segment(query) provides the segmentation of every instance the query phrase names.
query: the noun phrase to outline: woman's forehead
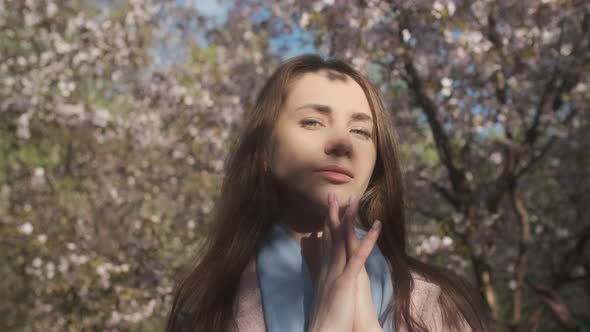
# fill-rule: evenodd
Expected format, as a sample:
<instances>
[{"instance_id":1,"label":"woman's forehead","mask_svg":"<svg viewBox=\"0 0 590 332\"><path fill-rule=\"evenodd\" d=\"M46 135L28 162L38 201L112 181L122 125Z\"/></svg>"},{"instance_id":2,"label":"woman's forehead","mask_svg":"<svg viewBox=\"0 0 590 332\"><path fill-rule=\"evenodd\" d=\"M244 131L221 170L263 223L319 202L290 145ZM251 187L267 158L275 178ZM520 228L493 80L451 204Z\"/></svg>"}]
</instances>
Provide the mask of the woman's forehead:
<instances>
[{"instance_id":1,"label":"woman's forehead","mask_svg":"<svg viewBox=\"0 0 590 332\"><path fill-rule=\"evenodd\" d=\"M351 108L360 111L365 111L371 114L370 107L365 94L361 87L354 79L347 75L338 72L324 71L306 73L294 80L290 85L287 96L286 105L288 109L293 109L305 104L310 103L327 104L335 108Z\"/></svg>"}]
</instances>

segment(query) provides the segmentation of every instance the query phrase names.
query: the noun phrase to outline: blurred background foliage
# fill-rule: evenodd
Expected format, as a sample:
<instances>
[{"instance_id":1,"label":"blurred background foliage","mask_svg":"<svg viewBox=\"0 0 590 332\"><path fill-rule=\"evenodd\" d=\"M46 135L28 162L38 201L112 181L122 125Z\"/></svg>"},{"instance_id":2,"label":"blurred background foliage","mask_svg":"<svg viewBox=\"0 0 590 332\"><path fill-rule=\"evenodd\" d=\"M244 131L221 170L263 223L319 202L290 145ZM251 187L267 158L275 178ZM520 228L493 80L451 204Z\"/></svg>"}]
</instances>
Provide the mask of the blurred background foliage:
<instances>
[{"instance_id":1,"label":"blurred background foliage","mask_svg":"<svg viewBox=\"0 0 590 332\"><path fill-rule=\"evenodd\" d=\"M478 287L504 331L563 331L590 328L590 247L589 196L590 6L584 0L494 1L301 0L164 1L0 0L0 299L1 331L159 331L163 328L176 275L186 262L196 255L224 174L223 164L241 120L264 81L282 60L307 51L344 59L369 76L379 88L398 128L408 192L410 254L460 272Z\"/></svg>"}]
</instances>

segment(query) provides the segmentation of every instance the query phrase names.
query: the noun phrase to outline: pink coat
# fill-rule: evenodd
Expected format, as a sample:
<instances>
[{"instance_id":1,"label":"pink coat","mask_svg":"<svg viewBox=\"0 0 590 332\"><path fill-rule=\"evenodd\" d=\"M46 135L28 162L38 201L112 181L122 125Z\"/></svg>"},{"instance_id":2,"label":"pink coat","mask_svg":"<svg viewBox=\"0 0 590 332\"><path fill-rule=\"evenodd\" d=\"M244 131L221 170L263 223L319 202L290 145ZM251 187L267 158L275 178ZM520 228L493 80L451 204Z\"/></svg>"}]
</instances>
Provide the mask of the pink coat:
<instances>
[{"instance_id":1,"label":"pink coat","mask_svg":"<svg viewBox=\"0 0 590 332\"><path fill-rule=\"evenodd\" d=\"M255 259L253 259L243 272L239 288L238 297L238 311L237 316L238 332L266 332L260 292L257 275ZM417 315L424 321L431 332L442 332L446 330L442 327L441 312L438 299L441 293L441 289L438 285L428 282L417 275L413 273L414 281L414 287L411 297L411 313ZM461 332L472 332L472 329L464 322ZM399 332L407 332L407 327L402 324Z\"/></svg>"}]
</instances>

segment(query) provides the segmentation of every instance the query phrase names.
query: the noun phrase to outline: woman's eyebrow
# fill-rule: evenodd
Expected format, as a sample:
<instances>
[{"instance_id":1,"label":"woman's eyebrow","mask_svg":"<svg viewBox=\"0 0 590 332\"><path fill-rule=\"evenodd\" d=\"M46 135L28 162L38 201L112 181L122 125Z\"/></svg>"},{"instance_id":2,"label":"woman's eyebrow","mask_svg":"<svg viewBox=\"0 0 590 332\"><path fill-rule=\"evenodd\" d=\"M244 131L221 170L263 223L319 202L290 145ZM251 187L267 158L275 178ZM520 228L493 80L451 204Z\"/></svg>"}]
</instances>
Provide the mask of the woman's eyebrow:
<instances>
[{"instance_id":1,"label":"woman's eyebrow","mask_svg":"<svg viewBox=\"0 0 590 332\"><path fill-rule=\"evenodd\" d=\"M307 104L300 106L295 109L295 111L306 108L312 108L321 113L326 115L331 116L332 110L331 106L326 105L318 104L312 103L314 104ZM356 112L351 115L351 121L368 122L372 122L372 117L366 113L358 112Z\"/></svg>"}]
</instances>

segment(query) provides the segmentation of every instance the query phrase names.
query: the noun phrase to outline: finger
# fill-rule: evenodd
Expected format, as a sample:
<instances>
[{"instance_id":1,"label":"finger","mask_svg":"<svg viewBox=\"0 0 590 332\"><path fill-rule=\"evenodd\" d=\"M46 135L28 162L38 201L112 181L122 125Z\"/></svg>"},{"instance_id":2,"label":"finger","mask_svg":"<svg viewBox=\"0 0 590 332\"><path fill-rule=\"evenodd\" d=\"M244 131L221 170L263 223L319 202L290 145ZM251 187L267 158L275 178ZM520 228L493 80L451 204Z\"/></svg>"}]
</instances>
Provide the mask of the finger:
<instances>
[{"instance_id":1,"label":"finger","mask_svg":"<svg viewBox=\"0 0 590 332\"><path fill-rule=\"evenodd\" d=\"M347 265L343 274L346 278L355 278L365 263L367 258L370 254L375 244L376 243L382 227L380 222L376 220L373 225L371 229L367 233L364 238L362 242L358 248L349 261Z\"/></svg>"},{"instance_id":2,"label":"finger","mask_svg":"<svg viewBox=\"0 0 590 332\"><path fill-rule=\"evenodd\" d=\"M336 236L335 231L338 227L339 223L339 206L337 198L335 194L334 193L330 193L329 198L329 202L328 200L329 205L328 210L329 208L329 218L332 235L334 241L335 234Z\"/></svg>"},{"instance_id":3,"label":"finger","mask_svg":"<svg viewBox=\"0 0 590 332\"><path fill-rule=\"evenodd\" d=\"M321 259L322 263L321 263L319 279L321 282L325 281L327 273L328 268L330 264L331 259L330 254L331 256L331 239L329 223L329 218L326 218L324 221L322 237L321 244Z\"/></svg>"},{"instance_id":4,"label":"finger","mask_svg":"<svg viewBox=\"0 0 590 332\"><path fill-rule=\"evenodd\" d=\"M339 213L339 205L337 196L334 194L332 194L332 200L330 204L330 221L331 229L330 229L332 241L331 262L331 268L336 275L340 275L343 271L346 265L346 248L343 233L342 223L340 222Z\"/></svg>"},{"instance_id":5,"label":"finger","mask_svg":"<svg viewBox=\"0 0 590 332\"><path fill-rule=\"evenodd\" d=\"M330 223L331 223L330 211L332 199L332 193L328 193L328 214L325 218L323 224L322 247L322 265L320 268L320 277L319 275L320 284L323 284L327 282L329 271L331 267L332 256L332 235Z\"/></svg>"},{"instance_id":6,"label":"finger","mask_svg":"<svg viewBox=\"0 0 590 332\"><path fill-rule=\"evenodd\" d=\"M357 249L359 245L355 230L354 222L358 217L358 200L353 196L351 196L351 200L349 205L350 207L350 211L351 215L347 218L346 223L346 243L348 256L349 260Z\"/></svg>"},{"instance_id":7,"label":"finger","mask_svg":"<svg viewBox=\"0 0 590 332\"><path fill-rule=\"evenodd\" d=\"M324 222L323 228L322 243L323 252L322 255L324 263L329 263L330 259L330 255L332 250L331 245L332 247L331 230L330 232L329 221L327 217Z\"/></svg>"}]
</instances>

